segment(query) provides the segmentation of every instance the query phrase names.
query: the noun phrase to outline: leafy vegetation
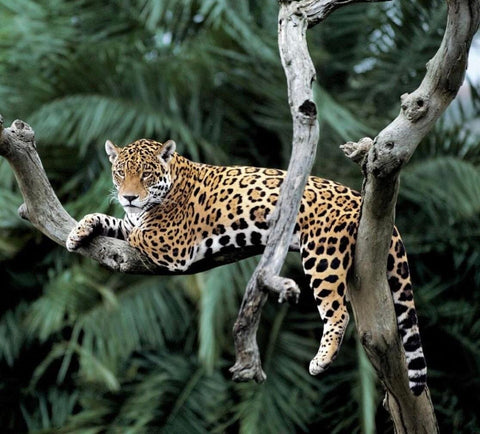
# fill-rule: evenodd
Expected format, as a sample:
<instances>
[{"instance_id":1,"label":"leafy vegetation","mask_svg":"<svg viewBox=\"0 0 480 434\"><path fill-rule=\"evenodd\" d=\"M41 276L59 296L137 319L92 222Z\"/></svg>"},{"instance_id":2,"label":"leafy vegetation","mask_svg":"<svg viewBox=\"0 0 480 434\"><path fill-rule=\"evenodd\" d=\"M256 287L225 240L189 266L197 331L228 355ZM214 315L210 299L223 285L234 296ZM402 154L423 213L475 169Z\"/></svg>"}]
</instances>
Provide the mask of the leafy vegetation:
<instances>
[{"instance_id":1,"label":"leafy vegetation","mask_svg":"<svg viewBox=\"0 0 480 434\"><path fill-rule=\"evenodd\" d=\"M21 197L8 164L0 159L0 270L3 292L0 322L0 425L5 432L40 432L111 433L295 432L368 433L392 430L381 404L381 390L351 325L337 361L328 372L316 379L308 375L308 362L316 351L322 328L295 256L289 257L284 270L304 287L298 306L278 306L274 300L267 304L258 336L268 381L261 385L232 383L227 368L234 363L232 328L245 285L255 265L255 258L192 276L162 277L128 276L106 272L93 262L67 252L40 235L16 216ZM52 184L67 209L77 218L89 212L122 213L112 199L110 175L102 144L109 138L122 145L138 137L174 138L183 154L202 162L285 167L290 153L291 123L286 97L286 85L276 48L277 3L223 0L111 0L107 2L52 0L0 0L0 111L8 122L18 117L27 121L36 129L39 152ZM429 370L429 384L442 432L477 432L480 428L478 412L480 391L480 129L478 125L480 102L478 85L470 89L471 99L456 103L420 147L403 174L396 221L406 240L416 287L416 300ZM417 87L426 63L440 43L445 19L444 2L404 0L396 3L355 5L338 11L308 34L318 74L317 93L321 136L314 173L360 187L360 171L341 156L337 145L377 131L396 114L400 95Z\"/></svg>"}]
</instances>

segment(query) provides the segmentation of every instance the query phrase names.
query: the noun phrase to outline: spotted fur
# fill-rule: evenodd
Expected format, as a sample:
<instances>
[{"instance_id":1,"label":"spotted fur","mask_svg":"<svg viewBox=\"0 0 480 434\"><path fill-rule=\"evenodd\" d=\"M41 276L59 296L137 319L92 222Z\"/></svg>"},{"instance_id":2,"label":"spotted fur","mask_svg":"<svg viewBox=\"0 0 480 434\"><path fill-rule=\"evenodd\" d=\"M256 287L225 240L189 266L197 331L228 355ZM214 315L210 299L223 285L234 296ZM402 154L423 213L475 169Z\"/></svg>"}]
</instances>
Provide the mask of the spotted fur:
<instances>
[{"instance_id":1,"label":"spotted fur","mask_svg":"<svg viewBox=\"0 0 480 434\"><path fill-rule=\"evenodd\" d=\"M144 139L120 149L107 140L106 151L112 164L113 181L118 193L118 198L126 213L123 220L101 214L89 214L82 219L69 235L66 247L74 251L91 237L99 234L124 239L144 253L156 264L172 272L186 273L209 268L262 252L269 233L268 219L275 207L285 172L276 169L233 166L222 167L195 163L175 153L175 142L169 141L164 144ZM347 276L352 264L361 200L360 194L336 182L316 177L309 177L303 196L290 249L301 253L303 267L324 325L323 334L318 352L310 363L310 374L315 375L327 369L336 356L349 320L346 302ZM387 276L392 293L400 333L405 351L411 390L417 396L424 390L426 382L426 366L421 345L406 253L400 236L394 228L389 252Z\"/></svg>"}]
</instances>

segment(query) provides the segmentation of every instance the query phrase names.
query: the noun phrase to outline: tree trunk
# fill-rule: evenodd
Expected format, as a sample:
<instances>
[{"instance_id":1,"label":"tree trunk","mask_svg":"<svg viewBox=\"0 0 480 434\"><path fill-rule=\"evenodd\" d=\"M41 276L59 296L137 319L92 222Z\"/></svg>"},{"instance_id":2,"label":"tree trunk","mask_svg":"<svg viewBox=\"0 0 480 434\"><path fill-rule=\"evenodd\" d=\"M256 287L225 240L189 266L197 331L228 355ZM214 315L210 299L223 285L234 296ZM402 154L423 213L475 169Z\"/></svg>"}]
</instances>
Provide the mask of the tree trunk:
<instances>
[{"instance_id":1,"label":"tree trunk","mask_svg":"<svg viewBox=\"0 0 480 434\"><path fill-rule=\"evenodd\" d=\"M348 154L354 152L356 161L359 155L368 151L363 162L364 180L362 208L355 251L354 269L349 284L349 295L360 339L379 377L386 389L385 405L392 417L396 433L430 433L438 431L428 388L416 399L409 390L404 354L396 328L395 313L386 276L386 262L393 226L400 170L410 158L423 137L427 134L455 96L464 79L469 49L473 36L479 27L480 15L480 2L476 0L449 0L447 25L442 43L437 53L427 64L427 72L419 88L412 93L402 95L400 112L397 118L383 130L372 142L364 139L359 146L349 143L345 148Z\"/></svg>"}]
</instances>

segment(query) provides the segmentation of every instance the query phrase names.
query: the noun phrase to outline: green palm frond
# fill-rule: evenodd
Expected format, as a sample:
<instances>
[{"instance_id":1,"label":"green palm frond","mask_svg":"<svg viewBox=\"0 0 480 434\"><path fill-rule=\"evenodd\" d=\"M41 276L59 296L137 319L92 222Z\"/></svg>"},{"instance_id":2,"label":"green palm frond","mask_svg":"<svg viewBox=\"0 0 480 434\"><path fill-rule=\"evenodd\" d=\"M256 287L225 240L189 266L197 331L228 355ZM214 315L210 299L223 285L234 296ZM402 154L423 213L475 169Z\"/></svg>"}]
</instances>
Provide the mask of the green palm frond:
<instances>
[{"instance_id":1,"label":"green palm frond","mask_svg":"<svg viewBox=\"0 0 480 434\"><path fill-rule=\"evenodd\" d=\"M476 94L470 99L464 99L454 100L447 110L445 114L436 124L433 130L422 142L415 154L413 162L429 158L448 156L455 157L469 162L477 166L480 162L480 144L478 140L479 127L478 118L479 110L474 108L474 105L480 103L480 95ZM475 90L473 86L469 85L469 90Z\"/></svg>"},{"instance_id":2,"label":"green palm frond","mask_svg":"<svg viewBox=\"0 0 480 434\"><path fill-rule=\"evenodd\" d=\"M56 364L59 360L63 361L57 376L57 382L61 383L65 381L65 376L69 368L69 364L73 356L77 357L80 363L79 377L87 384L99 386L108 391L118 391L120 387L120 383L115 371L115 367L109 361L101 360L94 354L82 345L77 344L78 337L78 329L73 332L75 340L55 344L49 353L35 369L33 373L29 387L34 390L39 383L52 367L53 364Z\"/></svg>"},{"instance_id":3,"label":"green palm frond","mask_svg":"<svg viewBox=\"0 0 480 434\"><path fill-rule=\"evenodd\" d=\"M42 393L36 393L33 398L34 400L34 405L21 404L21 409L25 422L29 432L44 433L52 432L65 424L65 423L74 410L75 406L78 405L79 392L75 391L71 393L53 387Z\"/></svg>"},{"instance_id":4,"label":"green palm frond","mask_svg":"<svg viewBox=\"0 0 480 434\"><path fill-rule=\"evenodd\" d=\"M32 236L25 221L19 219L18 208L23 201L18 193L13 193L6 190L0 190L0 260L12 259L23 249Z\"/></svg>"},{"instance_id":5,"label":"green palm frond","mask_svg":"<svg viewBox=\"0 0 480 434\"><path fill-rule=\"evenodd\" d=\"M42 341L49 339L52 335L61 331L63 327L78 319L82 313L88 312L100 303L104 303L108 306L115 305L116 299L108 285L99 285L100 280L106 276L96 269L83 267L74 267L51 277L45 288L45 294L30 305L26 321L30 334Z\"/></svg>"},{"instance_id":6,"label":"green palm frond","mask_svg":"<svg viewBox=\"0 0 480 434\"><path fill-rule=\"evenodd\" d=\"M238 290L232 283L232 275L236 270L232 267L222 267L196 276L196 280L201 292L199 308L199 317L198 332L199 346L198 350L199 358L205 365L207 372L211 372L219 360L219 356L226 345L231 347L231 339L225 331L233 327L233 321L239 306L238 299Z\"/></svg>"},{"instance_id":7,"label":"green palm frond","mask_svg":"<svg viewBox=\"0 0 480 434\"><path fill-rule=\"evenodd\" d=\"M319 119L334 131L340 139L346 141L351 140L355 140L355 138L373 134L372 133L372 129L359 121L357 117L342 105L335 101L332 95L328 93L325 89L317 85L314 85L314 94L317 105Z\"/></svg>"},{"instance_id":8,"label":"green palm frond","mask_svg":"<svg viewBox=\"0 0 480 434\"><path fill-rule=\"evenodd\" d=\"M478 224L478 216L480 212L480 174L477 168L466 162L448 157L430 160L405 172L401 196L414 205L402 217L402 222L407 218L415 222L415 226L408 225L409 229L406 238L409 249L412 253L447 252L454 262L455 270L464 272L473 271L477 274L476 281L480 278L477 265L480 252L480 228ZM414 229L422 227L427 228L419 231ZM402 223L400 227L404 227L407 223Z\"/></svg>"},{"instance_id":9,"label":"green palm frond","mask_svg":"<svg viewBox=\"0 0 480 434\"><path fill-rule=\"evenodd\" d=\"M231 354L233 345L233 337L232 333L233 325L237 315L243 293L257 262L257 258L251 258L237 263L211 270L193 277L194 285L189 284L190 292L194 286L198 294L194 297L198 306L198 349L199 359L203 362L207 372L211 372L214 366L221 361L220 356L226 352Z\"/></svg>"},{"instance_id":10,"label":"green palm frond","mask_svg":"<svg viewBox=\"0 0 480 434\"><path fill-rule=\"evenodd\" d=\"M358 48L359 62L356 68L359 73L352 81L355 90L362 89L363 100L369 108L373 102L376 115L393 115L398 109L398 102L401 94L412 89L417 86L424 72L426 63L434 54L440 43L445 22L446 9L444 3L436 0L435 5L409 1L399 3L387 3L378 9L379 13L368 37ZM398 89L397 93L392 93L392 89ZM395 111L391 111L392 106Z\"/></svg>"},{"instance_id":11,"label":"green palm frond","mask_svg":"<svg viewBox=\"0 0 480 434\"><path fill-rule=\"evenodd\" d=\"M441 347L444 354L449 352L456 354L455 358L436 359L430 361L430 387L432 391L432 396L435 401L438 414L448 418L452 429L459 432L469 432L478 422L477 410L479 403L478 397L469 392L479 387L480 366L479 362L480 351L479 343L480 322L478 318L478 301L474 303L472 309L472 302L464 299L467 294L462 294L457 292L459 300L445 300L436 307L438 317L436 321L441 332L436 331L440 342L434 341L429 329L425 330L431 347L430 354L435 354L435 347ZM446 369L448 381L445 381L445 374L440 373ZM429 352L427 350L427 362Z\"/></svg>"},{"instance_id":12,"label":"green palm frond","mask_svg":"<svg viewBox=\"0 0 480 434\"><path fill-rule=\"evenodd\" d=\"M476 284L480 283L480 271L478 267L478 261L480 257L480 227L478 223L480 212L480 173L478 167L464 160L450 156L433 158L412 165L404 171L400 196L403 211L399 219L401 228L407 228L406 243L411 253L418 254L446 255L450 264L441 271L445 278L453 282L461 275L465 276L470 275Z\"/></svg>"},{"instance_id":13,"label":"green palm frond","mask_svg":"<svg viewBox=\"0 0 480 434\"><path fill-rule=\"evenodd\" d=\"M227 391L227 384L218 373L207 375L202 367L193 360L189 360L182 355L170 353L145 354L134 359L129 367L130 377L135 373L135 378L125 384L123 388L125 397L115 414L108 413L112 406L107 397L91 396L86 410L73 417L70 424L71 429L84 430L107 429L107 432L121 431L127 433L139 433L150 430L156 432L174 432L203 433L212 432L215 426L224 422L224 408L228 406L229 399Z\"/></svg>"},{"instance_id":14,"label":"green palm frond","mask_svg":"<svg viewBox=\"0 0 480 434\"><path fill-rule=\"evenodd\" d=\"M453 302L445 303L437 309L441 318L450 325L445 329L446 333L454 337L457 341L461 343L464 350L469 355L469 359L473 362L476 372L480 372L480 321L476 316L475 309L471 309L470 302L462 300L454 303Z\"/></svg>"},{"instance_id":15,"label":"green palm frond","mask_svg":"<svg viewBox=\"0 0 480 434\"><path fill-rule=\"evenodd\" d=\"M25 315L28 309L28 303L20 302L15 309L5 312L0 319L0 361L5 361L8 366L13 366L13 365L21 352L23 346L28 339L28 334L26 334L23 325Z\"/></svg>"},{"instance_id":16,"label":"green palm frond","mask_svg":"<svg viewBox=\"0 0 480 434\"><path fill-rule=\"evenodd\" d=\"M50 339L68 327L72 327L70 340L52 353L43 368L35 375L39 376L51 362L61 357L63 361L57 378L63 382L73 356L77 357L81 374L85 371L88 378L94 378L94 366L102 367L96 377L101 381L106 378L108 383L113 384L103 373L105 369L116 372L121 364L132 352L145 346L150 347L162 347L169 341L177 340L187 330L191 317L186 301L180 290L175 290L174 282L167 279L167 285L159 285L159 280L150 278L134 281L120 283L119 276L112 276L102 284L108 275L96 269L89 269L82 264L81 268L74 268L53 277L46 288L46 293L30 306L26 318L29 334L43 341ZM123 289L117 296L115 292L122 285ZM135 314L142 311L142 315Z\"/></svg>"},{"instance_id":17,"label":"green palm frond","mask_svg":"<svg viewBox=\"0 0 480 434\"><path fill-rule=\"evenodd\" d=\"M239 426L239 431L243 433L293 432L297 429L306 430L308 422L315 418L315 405L311 405L320 400L323 394L321 390L321 382L309 375L308 370L308 362L316 352L316 343L310 338L300 336L294 332L297 325L303 329L305 317L300 318L294 314L287 316L288 306L283 306L275 311L270 311L267 315L272 321L269 327L261 328L262 343L265 339L265 348L263 358L263 364L268 380L261 385L249 384L241 384L237 386L241 399L240 403L235 407L235 411ZM311 321L311 326L315 327L319 323ZM269 423L265 424L266 419Z\"/></svg>"},{"instance_id":18,"label":"green palm frond","mask_svg":"<svg viewBox=\"0 0 480 434\"><path fill-rule=\"evenodd\" d=\"M110 308L104 305L99 305L84 315L76 321L74 331L77 330L78 341L73 334L71 344L81 343L82 348L108 366L113 372L117 372L124 360L128 358L133 351L138 351L142 348L161 348L166 346L168 342L176 342L182 340L191 322L191 313L182 292L175 288L173 284L157 287L158 283L149 278L142 281L133 283L130 288L117 296L118 304L116 308ZM70 352L65 354L63 374L68 369ZM82 358L79 362L82 370ZM142 311L142 315L135 314Z\"/></svg>"},{"instance_id":19,"label":"green palm frond","mask_svg":"<svg viewBox=\"0 0 480 434\"><path fill-rule=\"evenodd\" d=\"M61 142L68 144L84 144L80 149L80 157L88 151L87 145L93 142L98 143L101 139L109 136L115 141L122 139L128 142L142 136L155 136L155 131L169 131L173 123L171 119L163 117L140 101L136 103L132 101L110 98L98 95L80 95L67 97L42 106L32 117L34 123L38 125L37 132L43 140ZM63 128L66 124L71 125L71 129ZM112 138L111 131L116 131Z\"/></svg>"},{"instance_id":20,"label":"green palm frond","mask_svg":"<svg viewBox=\"0 0 480 434\"><path fill-rule=\"evenodd\" d=\"M73 43L75 36L75 29L72 25L71 18L65 14L66 9L65 4L62 0L50 0L43 4L26 0L20 0L13 3L6 0L1 0L0 5L0 17L1 29L0 36L2 40L16 41L17 52L16 57L21 56L21 60L27 62L40 61L42 65L47 65L49 60L59 56L63 57L68 54L68 41ZM50 32L50 28L55 28L57 33Z\"/></svg>"},{"instance_id":21,"label":"green palm frond","mask_svg":"<svg viewBox=\"0 0 480 434\"><path fill-rule=\"evenodd\" d=\"M6 190L13 191L17 189L17 185L14 174L6 160L2 159L0 162L0 184L2 188L2 191ZM4 119L4 126L8 125L7 124L7 119Z\"/></svg>"},{"instance_id":22,"label":"green palm frond","mask_svg":"<svg viewBox=\"0 0 480 434\"><path fill-rule=\"evenodd\" d=\"M471 163L452 157L440 157L435 159L430 159L406 169L402 181L402 195L414 203L422 203L424 212L433 220L451 224L460 220L467 221L475 218L480 212L480 170Z\"/></svg>"},{"instance_id":23,"label":"green palm frond","mask_svg":"<svg viewBox=\"0 0 480 434\"><path fill-rule=\"evenodd\" d=\"M76 173L69 181L64 183L58 190L58 194L65 200L70 199L70 201L64 204L67 211L73 216L78 219L89 213L96 212L103 213L121 218L122 214L121 208L117 201L117 193L112 186L112 182L110 170L102 170L99 175L95 169L88 173L84 171ZM71 192L73 191L78 192L73 198ZM91 183L87 189L86 187L89 180ZM92 201L92 197L97 198ZM97 177L93 176L97 173ZM106 158L106 154L103 158Z\"/></svg>"}]
</instances>

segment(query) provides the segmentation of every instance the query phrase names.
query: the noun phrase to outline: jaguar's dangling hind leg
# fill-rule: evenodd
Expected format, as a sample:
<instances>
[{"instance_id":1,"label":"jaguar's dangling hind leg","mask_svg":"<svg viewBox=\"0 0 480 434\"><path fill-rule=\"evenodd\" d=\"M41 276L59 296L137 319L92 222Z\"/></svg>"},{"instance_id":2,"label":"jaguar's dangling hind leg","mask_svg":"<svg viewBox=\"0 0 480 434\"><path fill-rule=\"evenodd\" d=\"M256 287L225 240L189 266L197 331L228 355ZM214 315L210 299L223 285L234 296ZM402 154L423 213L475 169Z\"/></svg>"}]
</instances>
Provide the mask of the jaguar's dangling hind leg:
<instances>
[{"instance_id":1,"label":"jaguar's dangling hind leg","mask_svg":"<svg viewBox=\"0 0 480 434\"><path fill-rule=\"evenodd\" d=\"M346 305L345 296L348 271L352 261L352 246L354 242L350 235L342 233L332 233L322 237L316 243L312 241L304 243L301 250L304 270L312 288L319 313L324 324L319 350L310 363L309 370L313 376L326 370L336 357L349 321L349 316Z\"/></svg>"},{"instance_id":2,"label":"jaguar's dangling hind leg","mask_svg":"<svg viewBox=\"0 0 480 434\"><path fill-rule=\"evenodd\" d=\"M352 263L355 241L353 231L342 231L336 233L332 231L325 234L315 242L304 237L301 249L304 270L314 294L315 299L321 317L324 323L323 333L319 350L310 363L310 374L315 375L327 369L336 356L343 339L344 333L349 321L349 317L346 305L347 275ZM408 372L409 386L413 393L418 396L422 393L426 385L426 374L427 370L420 337L406 252L398 231L394 227L387 264L387 278L392 294L399 332L405 353Z\"/></svg>"}]
</instances>

